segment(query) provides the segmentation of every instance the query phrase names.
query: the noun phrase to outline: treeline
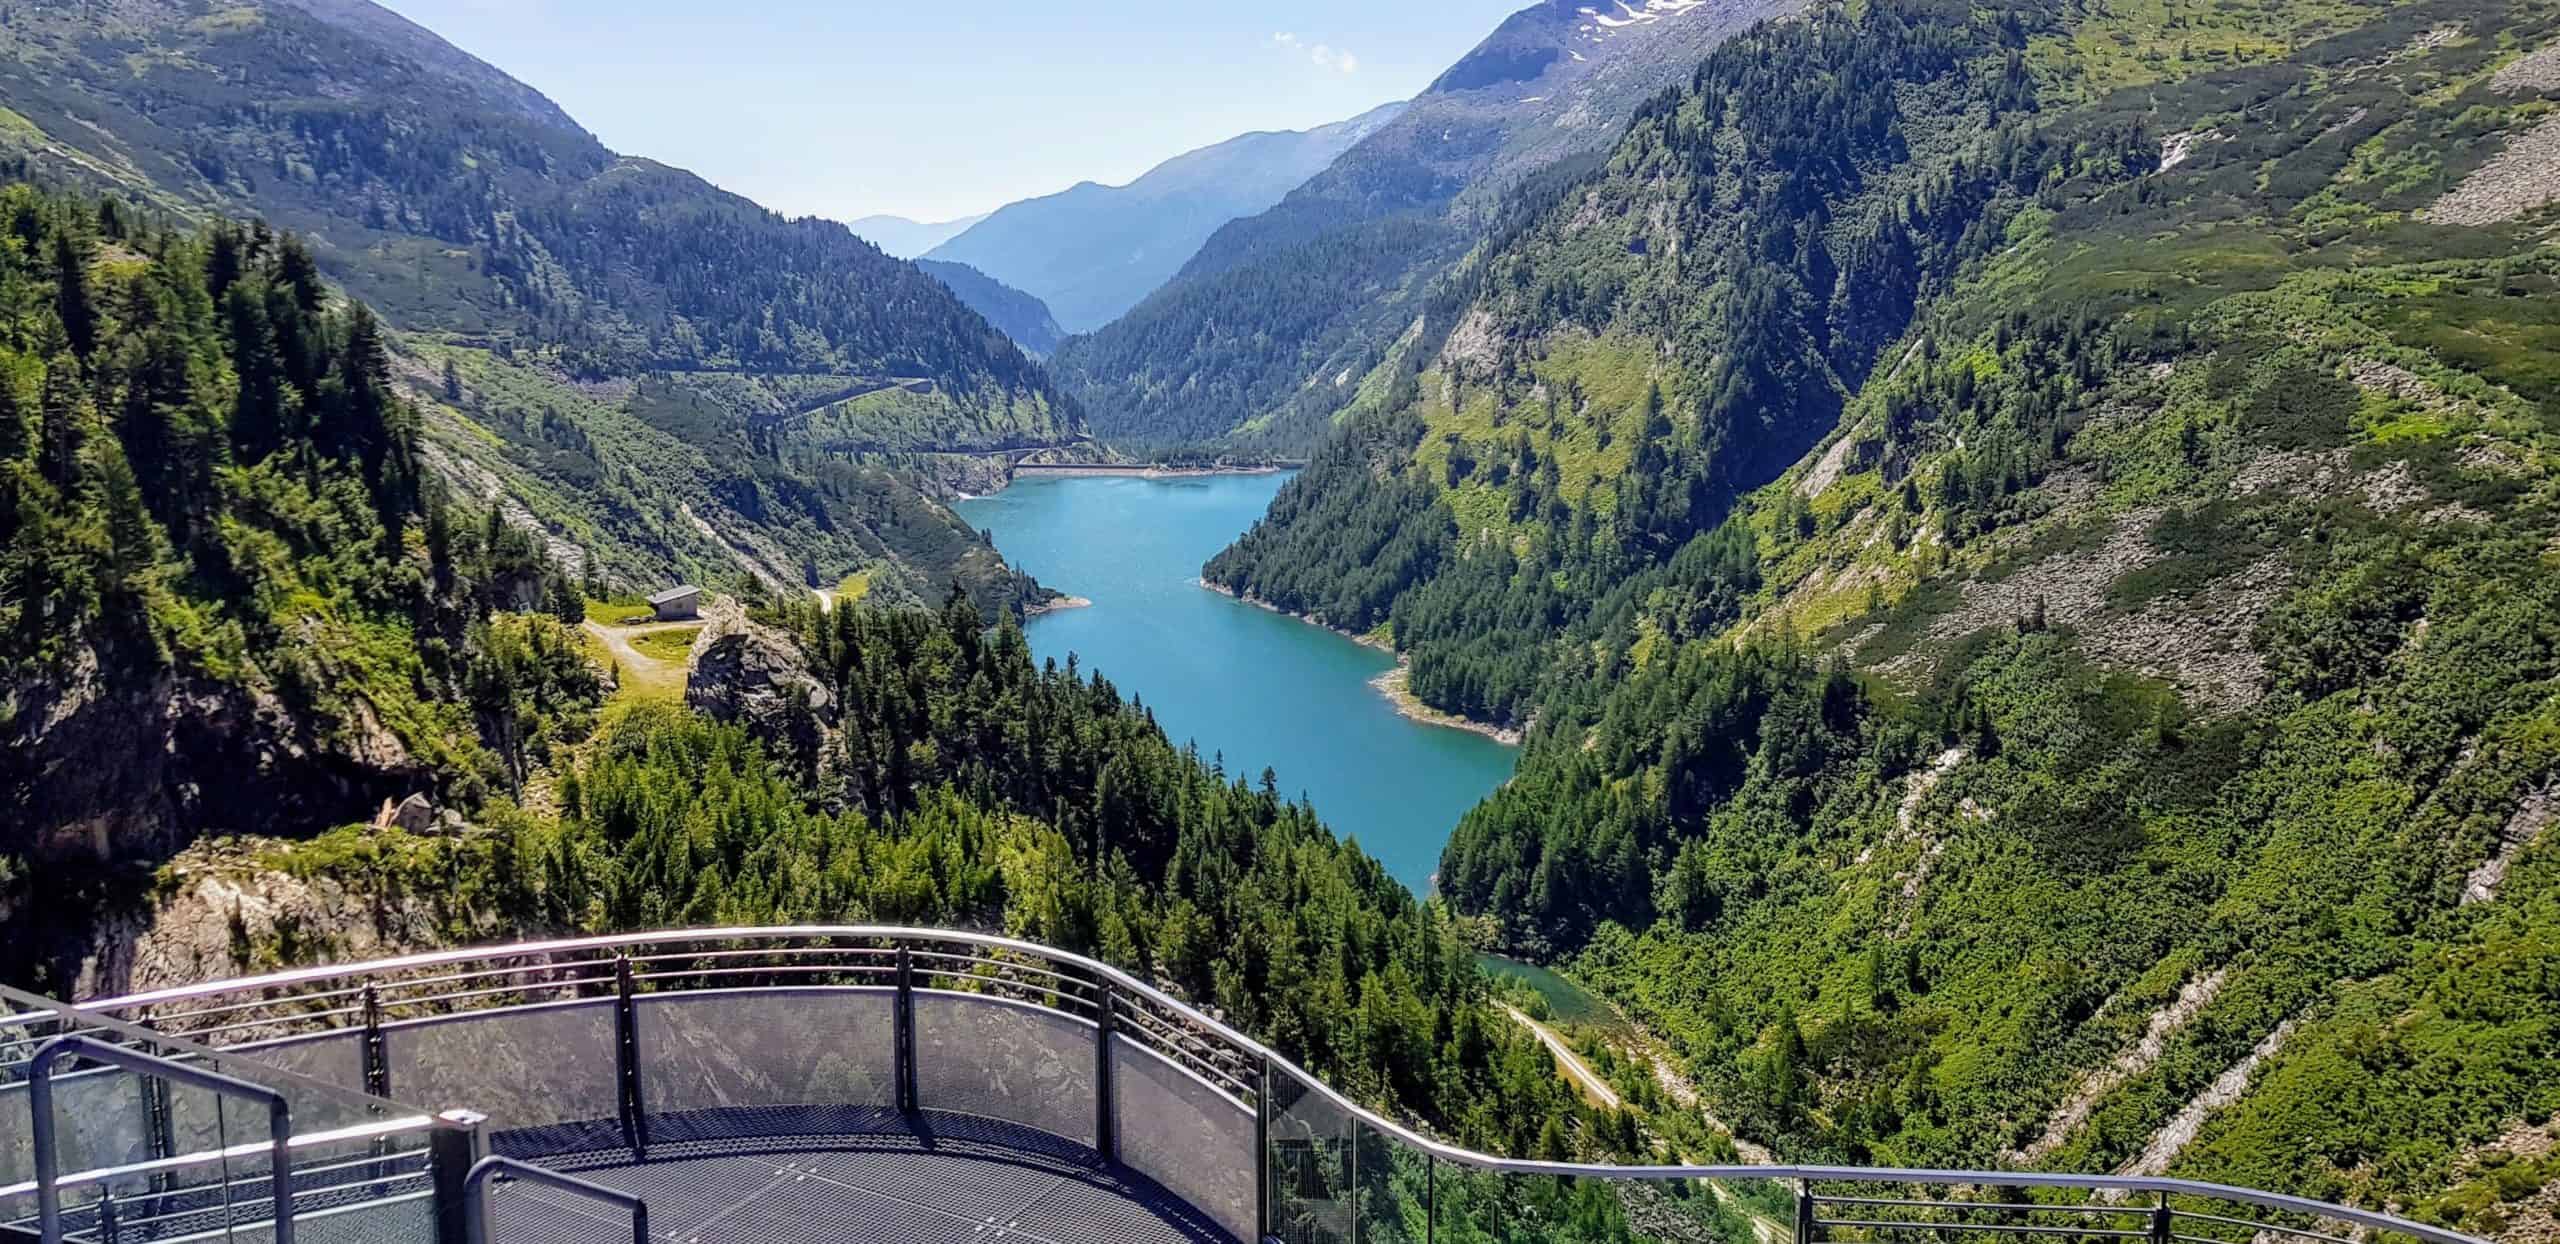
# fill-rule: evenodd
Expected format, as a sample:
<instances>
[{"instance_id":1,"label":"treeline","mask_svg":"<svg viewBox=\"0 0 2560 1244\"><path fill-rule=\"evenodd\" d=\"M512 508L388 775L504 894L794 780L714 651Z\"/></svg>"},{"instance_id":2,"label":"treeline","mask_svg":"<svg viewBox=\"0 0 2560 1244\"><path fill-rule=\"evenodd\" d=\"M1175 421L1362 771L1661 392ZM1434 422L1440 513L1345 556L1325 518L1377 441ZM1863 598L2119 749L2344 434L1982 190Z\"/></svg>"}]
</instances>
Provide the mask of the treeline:
<instances>
[{"instance_id":1,"label":"treeline","mask_svg":"<svg viewBox=\"0 0 2560 1244\"><path fill-rule=\"evenodd\" d=\"M0 472L6 667L38 675L85 647L107 647L118 661L232 671L271 653L301 612L337 609L412 625L423 635L454 641L497 608L541 607L566 616L577 612L575 590L531 538L486 513L460 508L422 466L417 417L393 392L382 327L362 305L337 305L303 244L258 226L217 225L193 234L151 221L120 202L53 196L21 183L0 190Z\"/></svg>"},{"instance_id":2,"label":"treeline","mask_svg":"<svg viewBox=\"0 0 2560 1244\"><path fill-rule=\"evenodd\" d=\"M1 723L0 784L15 815L0 844L11 944L36 961L33 933L85 929L96 915L85 867L98 845L65 853L64 826L99 825L120 869L211 828L311 831L345 819L351 803L427 790L465 805L519 787L555 735L579 732L603 690L566 620L582 616L578 590L533 537L454 497L425 469L416 414L395 395L380 323L327 290L306 247L259 225L177 229L117 201L74 198L15 183L0 188L0 699L20 708ZM47 884L35 889L28 861L43 861ZM119 749L119 763L101 768L97 748Z\"/></svg>"}]
</instances>

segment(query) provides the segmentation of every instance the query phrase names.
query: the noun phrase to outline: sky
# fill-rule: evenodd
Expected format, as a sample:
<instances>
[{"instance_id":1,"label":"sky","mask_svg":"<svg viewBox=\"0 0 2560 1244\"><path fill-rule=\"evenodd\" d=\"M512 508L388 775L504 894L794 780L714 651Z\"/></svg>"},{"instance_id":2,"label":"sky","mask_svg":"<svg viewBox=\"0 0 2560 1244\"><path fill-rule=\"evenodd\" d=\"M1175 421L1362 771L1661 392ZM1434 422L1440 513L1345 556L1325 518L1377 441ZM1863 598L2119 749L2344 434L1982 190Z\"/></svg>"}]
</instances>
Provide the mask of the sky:
<instances>
[{"instance_id":1,"label":"sky","mask_svg":"<svg viewBox=\"0 0 2560 1244\"><path fill-rule=\"evenodd\" d=\"M547 94L613 149L683 167L784 213L849 220L877 213L934 221L971 215L1087 180L1122 185L1168 157L1254 130L1311 128L1416 94L1527 0L965 0L382 0L390 7Z\"/></svg>"}]
</instances>

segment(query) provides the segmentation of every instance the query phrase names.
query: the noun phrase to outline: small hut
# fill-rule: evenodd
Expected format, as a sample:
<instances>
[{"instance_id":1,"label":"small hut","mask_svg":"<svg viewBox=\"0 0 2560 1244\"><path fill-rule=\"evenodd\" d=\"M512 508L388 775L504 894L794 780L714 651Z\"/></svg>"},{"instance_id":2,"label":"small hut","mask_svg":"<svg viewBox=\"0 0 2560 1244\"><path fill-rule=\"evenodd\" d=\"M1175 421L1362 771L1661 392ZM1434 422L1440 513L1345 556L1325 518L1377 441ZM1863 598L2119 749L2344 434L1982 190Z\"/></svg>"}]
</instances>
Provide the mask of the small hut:
<instances>
[{"instance_id":1,"label":"small hut","mask_svg":"<svg viewBox=\"0 0 2560 1244\"><path fill-rule=\"evenodd\" d=\"M701 588L684 584L652 595L648 599L658 622L669 622L693 620L698 618Z\"/></svg>"}]
</instances>

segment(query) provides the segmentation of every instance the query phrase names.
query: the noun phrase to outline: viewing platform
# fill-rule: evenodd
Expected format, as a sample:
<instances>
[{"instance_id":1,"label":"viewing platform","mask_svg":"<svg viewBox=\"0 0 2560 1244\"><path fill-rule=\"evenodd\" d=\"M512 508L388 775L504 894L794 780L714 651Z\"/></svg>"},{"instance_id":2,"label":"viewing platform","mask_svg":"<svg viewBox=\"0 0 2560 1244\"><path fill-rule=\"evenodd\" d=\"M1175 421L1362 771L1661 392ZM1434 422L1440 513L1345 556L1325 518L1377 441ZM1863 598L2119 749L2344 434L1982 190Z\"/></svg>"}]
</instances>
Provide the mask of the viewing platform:
<instances>
[{"instance_id":1,"label":"viewing platform","mask_svg":"<svg viewBox=\"0 0 2560 1244\"><path fill-rule=\"evenodd\" d=\"M1439 1143L1360 1107L1244 1034L1124 972L1082 957L1005 939L931 930L832 927L662 933L518 945L319 968L71 1005L0 991L0 1236L85 1244L651 1244L856 1244L1002 1240L1028 1244L1421 1244L1551 1240L1763 1244L2011 1238L2156 1244L2477 1244L2467 1236L2389 1215L2258 1191L2160 1178L1815 1167L1581 1165L1497 1159Z\"/></svg>"}]
</instances>

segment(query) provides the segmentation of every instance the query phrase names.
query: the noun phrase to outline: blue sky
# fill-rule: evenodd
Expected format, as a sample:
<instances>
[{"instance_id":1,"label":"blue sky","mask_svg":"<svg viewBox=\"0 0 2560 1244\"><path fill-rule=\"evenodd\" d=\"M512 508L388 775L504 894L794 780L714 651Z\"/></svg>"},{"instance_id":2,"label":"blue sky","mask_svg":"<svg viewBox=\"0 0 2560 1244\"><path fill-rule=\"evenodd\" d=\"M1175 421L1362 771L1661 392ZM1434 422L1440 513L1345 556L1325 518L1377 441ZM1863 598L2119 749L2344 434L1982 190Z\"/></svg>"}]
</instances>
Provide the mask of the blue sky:
<instances>
[{"instance_id":1,"label":"blue sky","mask_svg":"<svg viewBox=\"0 0 2560 1244\"><path fill-rule=\"evenodd\" d=\"M1528 0L1296 0L1288 4L1209 0L970 0L383 0L387 5L548 94L614 149L679 165L784 212L850 219L877 212L934 220L973 214L1087 179L1119 185L1171 155L1252 130L1309 128L1413 95Z\"/></svg>"}]
</instances>

